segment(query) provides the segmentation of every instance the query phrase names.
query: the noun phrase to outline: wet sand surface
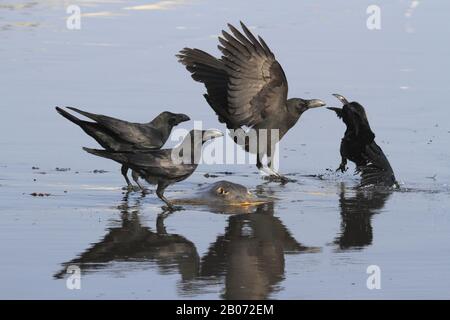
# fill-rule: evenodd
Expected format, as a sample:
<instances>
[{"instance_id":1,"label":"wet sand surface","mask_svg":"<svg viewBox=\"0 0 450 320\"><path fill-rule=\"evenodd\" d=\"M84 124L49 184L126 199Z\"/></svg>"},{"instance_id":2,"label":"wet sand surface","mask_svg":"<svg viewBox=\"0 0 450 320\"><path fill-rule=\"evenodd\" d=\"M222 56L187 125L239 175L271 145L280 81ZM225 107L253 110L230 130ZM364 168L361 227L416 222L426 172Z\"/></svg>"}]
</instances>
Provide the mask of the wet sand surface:
<instances>
[{"instance_id":1,"label":"wet sand surface","mask_svg":"<svg viewBox=\"0 0 450 320\"><path fill-rule=\"evenodd\" d=\"M308 299L450 298L450 147L450 121L446 102L450 80L449 44L443 40L450 31L448 19L449 4L422 2L413 10L410 1L381 1L382 30L370 31L366 28L367 4L356 0L332 5L326 1L287 1L283 10L276 2L243 3L239 2L174 1L168 2L132 1L73 1L82 8L82 30L67 30L65 7L60 1L11 1L0 5L0 252L0 298L124 299L237 299L241 298ZM167 189L167 198L182 198L194 194L202 184L223 180L243 184L255 193L276 198L273 203L261 205L243 213L225 213L200 205L187 205L184 210L165 215L155 194L125 193L118 164L83 153L81 146L97 147L93 140L54 111L54 106L72 106L133 121L146 122L163 110L188 113L192 120L203 120L203 126L224 129L203 99L203 86L194 82L173 55L184 46L196 47L218 54L216 37L229 21L235 24L241 19L266 40L287 73L291 97L321 98L331 106L339 105L330 94L336 92L364 104L377 142L387 154L402 188L394 191L355 190L359 178L352 175L353 165L346 174L333 173L340 161L339 144L345 128L332 112L325 109L309 110L286 136L280 146L280 170L298 181L282 185L264 182L252 165L201 165L192 177ZM66 284L66 266L81 266L81 290L68 290ZM368 290L366 269L373 264L381 269L381 290ZM182 124L185 129L192 129L193 121ZM167 146L173 146L178 141L168 141Z\"/></svg>"}]
</instances>

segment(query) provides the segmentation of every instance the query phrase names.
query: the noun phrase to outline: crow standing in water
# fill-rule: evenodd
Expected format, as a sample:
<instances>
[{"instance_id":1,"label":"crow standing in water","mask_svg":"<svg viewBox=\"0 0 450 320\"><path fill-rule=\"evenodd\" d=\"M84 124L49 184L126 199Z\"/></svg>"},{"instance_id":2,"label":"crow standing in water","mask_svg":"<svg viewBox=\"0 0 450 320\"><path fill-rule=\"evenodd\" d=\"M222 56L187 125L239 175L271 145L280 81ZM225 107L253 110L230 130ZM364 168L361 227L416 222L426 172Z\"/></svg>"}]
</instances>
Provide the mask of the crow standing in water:
<instances>
[{"instance_id":1,"label":"crow standing in water","mask_svg":"<svg viewBox=\"0 0 450 320\"><path fill-rule=\"evenodd\" d=\"M245 35L228 23L232 35L224 30L219 38L220 44L219 48L222 53L222 57L218 59L199 49L184 48L177 56L182 63L192 75L193 79L204 84L208 93L204 95L208 103L218 116L220 122L225 123L228 129L242 129L249 128L256 129L258 135L257 150L252 149L247 139L235 139L236 143L242 146L246 151L257 154L257 168L270 174L271 178L283 181L288 180L273 170L272 165L273 155L271 133L271 129L278 130L280 140L298 121L303 112L309 109L324 106L324 102L318 99L306 100L298 98L288 99L288 84L284 71L267 45L261 37L256 38L241 21L241 25ZM261 161L267 155L267 166L265 169ZM259 129L266 129L267 134Z\"/></svg>"},{"instance_id":2,"label":"crow standing in water","mask_svg":"<svg viewBox=\"0 0 450 320\"><path fill-rule=\"evenodd\" d=\"M56 107L57 112L67 119L81 127L87 134L93 138L104 148L108 151L113 151L130 152L138 150L143 150L160 149L165 143L170 135L172 128L182 122L190 120L188 116L184 114L177 114L165 111L158 115L155 119L148 123L133 123L110 117L103 115L90 113L71 107L66 107L96 122L83 121L79 119L63 109ZM126 181L128 189L133 189L133 186L128 178L127 173L129 168L125 165L122 165L121 172ZM133 171L132 176L134 180L143 191L143 189L138 180L139 175Z\"/></svg>"},{"instance_id":3,"label":"crow standing in water","mask_svg":"<svg viewBox=\"0 0 450 320\"><path fill-rule=\"evenodd\" d=\"M343 104L342 108L327 107L332 111L336 112L337 116L342 119L347 128L344 136L341 142L340 151L342 159L341 163L338 169L342 172L346 171L347 160L354 162L356 166L356 171L361 173L361 186L367 186L371 185L392 187L391 186L399 187L395 178L393 170L390 164L382 150L375 142L375 135L371 129L363 106L356 102L348 102L346 98L338 94L334 94Z\"/></svg>"},{"instance_id":4,"label":"crow standing in water","mask_svg":"<svg viewBox=\"0 0 450 320\"><path fill-rule=\"evenodd\" d=\"M157 184L156 195L167 204L169 210L177 209L173 205L164 195L165 189L170 185L184 180L190 176L197 168L200 159L202 146L205 142L224 135L219 130L191 130L180 145L173 149L164 149L143 151L125 152L116 152L112 151L83 148L86 151L95 155L113 160L132 169L150 184Z\"/></svg>"}]
</instances>

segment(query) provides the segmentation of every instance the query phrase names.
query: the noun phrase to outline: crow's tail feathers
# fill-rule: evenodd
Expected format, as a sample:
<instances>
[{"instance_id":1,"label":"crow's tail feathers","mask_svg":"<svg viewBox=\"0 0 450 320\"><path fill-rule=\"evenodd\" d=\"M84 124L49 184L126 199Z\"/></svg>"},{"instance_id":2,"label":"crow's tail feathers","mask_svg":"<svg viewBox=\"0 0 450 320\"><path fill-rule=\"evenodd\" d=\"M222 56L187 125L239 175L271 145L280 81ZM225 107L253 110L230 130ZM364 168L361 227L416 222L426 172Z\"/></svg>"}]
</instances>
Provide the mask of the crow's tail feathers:
<instances>
[{"instance_id":1,"label":"crow's tail feathers","mask_svg":"<svg viewBox=\"0 0 450 320\"><path fill-rule=\"evenodd\" d=\"M83 147L83 150L91 154L101 157L113 160L120 163L126 163L127 159L126 154L119 152L110 151L97 149L94 149Z\"/></svg>"},{"instance_id":2,"label":"crow's tail feathers","mask_svg":"<svg viewBox=\"0 0 450 320\"><path fill-rule=\"evenodd\" d=\"M91 120L98 121L100 117L102 117L101 115L90 113L79 109L74 107L67 107L67 108L84 116L91 119Z\"/></svg>"}]
</instances>

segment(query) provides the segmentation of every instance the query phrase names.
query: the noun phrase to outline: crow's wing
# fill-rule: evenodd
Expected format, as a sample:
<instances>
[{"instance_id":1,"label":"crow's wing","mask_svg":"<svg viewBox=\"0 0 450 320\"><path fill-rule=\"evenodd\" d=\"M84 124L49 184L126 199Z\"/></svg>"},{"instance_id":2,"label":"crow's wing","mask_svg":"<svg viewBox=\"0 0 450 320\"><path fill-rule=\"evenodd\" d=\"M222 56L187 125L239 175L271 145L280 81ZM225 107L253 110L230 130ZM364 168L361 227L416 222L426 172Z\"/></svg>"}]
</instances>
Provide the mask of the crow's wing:
<instances>
[{"instance_id":1,"label":"crow's wing","mask_svg":"<svg viewBox=\"0 0 450 320\"><path fill-rule=\"evenodd\" d=\"M172 149L153 150L147 151L125 152L111 152L111 151L83 148L86 151L92 154L102 157L107 158L126 165L139 172L144 172L150 176L157 177L161 177L167 179L176 179L192 173L195 169L197 165L195 164L186 164L177 162L172 159Z\"/></svg>"},{"instance_id":2,"label":"crow's wing","mask_svg":"<svg viewBox=\"0 0 450 320\"><path fill-rule=\"evenodd\" d=\"M69 109L81 114L86 117L94 121L116 135L118 139L134 145L136 149L145 148L160 148L164 143L161 138L162 136L159 131L148 124L144 124L134 123L99 114L94 114L72 107L66 107Z\"/></svg>"},{"instance_id":3,"label":"crow's wing","mask_svg":"<svg viewBox=\"0 0 450 320\"><path fill-rule=\"evenodd\" d=\"M235 127L227 111L227 107L228 103L227 94L228 77L224 63L220 60L201 50L197 49L184 48L177 56L179 62L186 66L186 69L191 73L194 80L203 83L208 91L204 96L208 103L217 114L221 123L226 123L229 128Z\"/></svg>"},{"instance_id":4,"label":"crow's wing","mask_svg":"<svg viewBox=\"0 0 450 320\"><path fill-rule=\"evenodd\" d=\"M104 126L96 122L86 121L82 120L78 118L61 108L56 107L57 112L67 119L76 124L87 134L96 140L101 146L107 150L114 151L131 151L135 149L134 144L124 140L119 136Z\"/></svg>"},{"instance_id":5,"label":"crow's wing","mask_svg":"<svg viewBox=\"0 0 450 320\"><path fill-rule=\"evenodd\" d=\"M390 164L387 158L381 148L373 141L370 145L366 146L365 152L363 156L368 160L368 164L364 166L360 166L359 169L361 173L361 186L377 185L380 186L387 186L389 187L397 184L394 173Z\"/></svg>"},{"instance_id":6,"label":"crow's wing","mask_svg":"<svg viewBox=\"0 0 450 320\"><path fill-rule=\"evenodd\" d=\"M129 122L107 116L99 114L96 114L84 111L74 107L67 107L67 108L80 114L100 124L107 126L107 127L112 126L123 124L127 124Z\"/></svg>"},{"instance_id":7,"label":"crow's wing","mask_svg":"<svg viewBox=\"0 0 450 320\"><path fill-rule=\"evenodd\" d=\"M228 25L233 35L223 31L223 38L219 37L220 44L219 48L222 52L222 60L225 65L228 76L227 97L228 102L227 109L231 122L239 126L245 126L252 127L267 118L276 115L285 107L287 98L288 86L287 79L281 66L276 60L274 55L261 37L256 38L242 22L241 23L245 36L232 25Z\"/></svg>"}]
</instances>

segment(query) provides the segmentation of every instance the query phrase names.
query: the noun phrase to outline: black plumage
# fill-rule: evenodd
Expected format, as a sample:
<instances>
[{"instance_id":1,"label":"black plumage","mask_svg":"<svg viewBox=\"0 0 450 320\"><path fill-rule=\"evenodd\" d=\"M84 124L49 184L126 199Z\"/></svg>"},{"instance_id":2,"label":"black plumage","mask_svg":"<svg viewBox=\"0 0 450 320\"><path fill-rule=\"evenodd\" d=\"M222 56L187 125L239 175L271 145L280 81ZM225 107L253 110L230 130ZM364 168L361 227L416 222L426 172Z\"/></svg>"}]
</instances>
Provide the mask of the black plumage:
<instances>
[{"instance_id":1,"label":"black plumage","mask_svg":"<svg viewBox=\"0 0 450 320\"><path fill-rule=\"evenodd\" d=\"M348 102L346 98L338 94L334 94L343 104L342 108L327 107L332 111L336 112L337 116L342 119L347 127L344 136L341 141L340 152L342 160L338 169L344 173L347 169L347 159L355 163L357 172L361 173L361 186L367 186L371 185L380 186L398 186L393 170L387 158L382 150L375 141L375 135L370 127L364 107L357 102Z\"/></svg>"},{"instance_id":2,"label":"black plumage","mask_svg":"<svg viewBox=\"0 0 450 320\"><path fill-rule=\"evenodd\" d=\"M175 209L170 201L165 198L164 194L164 190L170 185L188 178L197 168L201 155L202 144L214 138L224 135L220 131L214 130L191 130L180 145L172 149L166 149L126 152L116 152L112 151L83 148L86 151L95 155L113 160L132 169L150 184L157 185L156 195L166 203L169 209Z\"/></svg>"},{"instance_id":3,"label":"black plumage","mask_svg":"<svg viewBox=\"0 0 450 320\"><path fill-rule=\"evenodd\" d=\"M112 151L120 151L125 152L159 149L163 146L169 137L173 127L182 122L190 120L188 116L184 114L177 114L165 111L160 114L149 123L134 123L122 120L99 114L95 114L80 110L73 107L67 107L67 108L80 114L94 121L95 122L85 121L78 118L61 108L56 107L57 112L67 119L76 124L86 133L97 141L105 150ZM129 189L133 187L127 176L128 168L126 165L122 165L121 171L127 183ZM133 171L132 176L136 183L142 188L138 181L138 174Z\"/></svg>"},{"instance_id":4,"label":"black plumage","mask_svg":"<svg viewBox=\"0 0 450 320\"><path fill-rule=\"evenodd\" d=\"M284 71L267 45L261 37L256 38L241 21L241 25L245 35L228 23L232 34L222 30L219 47L223 56L219 59L199 49L184 48L177 56L182 63L192 75L193 79L204 84L207 92L204 96L210 106L216 113L220 122L225 123L228 129L252 128L257 130L258 144L256 149L250 147L248 139L234 139L236 143L244 147L246 151L257 153L257 167L267 172L273 177L283 178L272 169L272 159L274 151L271 146L272 138L262 136L275 129L278 130L278 138L281 140L288 130L296 124L303 112L311 108L325 106L324 102L318 99L306 100L298 98L288 99L288 83ZM262 162L263 156L267 156L268 168L264 168ZM265 139L266 143L260 143L261 139ZM267 133L259 129L267 129Z\"/></svg>"}]
</instances>

